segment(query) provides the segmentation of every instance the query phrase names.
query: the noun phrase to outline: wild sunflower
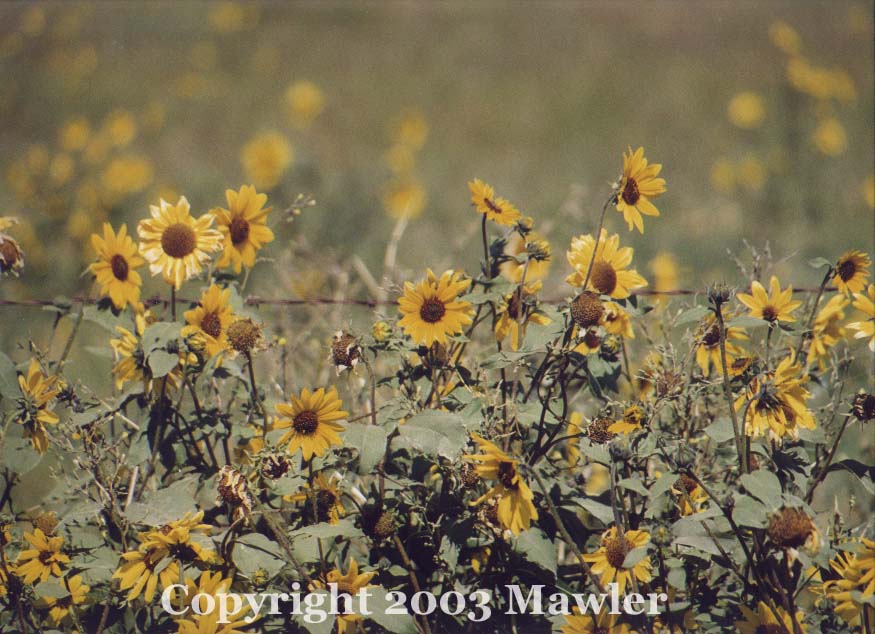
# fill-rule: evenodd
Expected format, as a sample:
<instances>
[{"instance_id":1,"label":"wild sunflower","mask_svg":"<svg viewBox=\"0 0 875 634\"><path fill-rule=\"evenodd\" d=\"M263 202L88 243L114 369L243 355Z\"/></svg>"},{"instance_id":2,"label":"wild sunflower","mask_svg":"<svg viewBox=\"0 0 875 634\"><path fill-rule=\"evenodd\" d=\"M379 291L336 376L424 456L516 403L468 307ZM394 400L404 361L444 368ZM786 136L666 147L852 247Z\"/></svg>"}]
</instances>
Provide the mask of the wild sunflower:
<instances>
[{"instance_id":1,"label":"wild sunflower","mask_svg":"<svg viewBox=\"0 0 875 634\"><path fill-rule=\"evenodd\" d=\"M212 227L214 216L208 213L196 219L191 216L189 203L183 195L175 205L160 199L160 205L150 205L151 218L139 221L138 232L140 239L140 251L148 262L152 275L162 274L165 281L179 290L183 282L199 274L202 268L210 260L210 254L221 249L222 234Z\"/></svg>"},{"instance_id":2,"label":"wild sunflower","mask_svg":"<svg viewBox=\"0 0 875 634\"><path fill-rule=\"evenodd\" d=\"M583 432L583 415L579 412L573 412L571 413L565 435L569 437L566 443L566 459L570 467L576 467L580 460L580 437Z\"/></svg>"},{"instance_id":3,"label":"wild sunflower","mask_svg":"<svg viewBox=\"0 0 875 634\"><path fill-rule=\"evenodd\" d=\"M699 485L697 481L685 474L682 474L675 483L671 490L678 498L679 506L682 516L687 516L699 512L702 508L704 503L708 498L703 488Z\"/></svg>"},{"instance_id":4,"label":"wild sunflower","mask_svg":"<svg viewBox=\"0 0 875 634\"><path fill-rule=\"evenodd\" d=\"M129 590L126 599L129 603L135 600L142 594L147 604L153 601L159 580L163 589L179 581L179 562L173 561L162 567L161 565L166 557L166 552L158 548L154 548L143 551L139 550L125 552L121 555L123 562L111 577L120 581L119 587L121 591Z\"/></svg>"},{"instance_id":5,"label":"wild sunflower","mask_svg":"<svg viewBox=\"0 0 875 634\"><path fill-rule=\"evenodd\" d=\"M870 350L875 351L875 284L870 284L865 295L862 293L855 293L853 304L854 308L864 313L866 320L854 322L847 324L851 329L856 330L855 338L860 339L869 338L868 346Z\"/></svg>"},{"instance_id":6,"label":"wild sunflower","mask_svg":"<svg viewBox=\"0 0 875 634\"><path fill-rule=\"evenodd\" d=\"M338 567L328 572L322 580L314 580L313 589L327 588L329 584L335 584L338 595L346 593L355 598L360 590L370 586L370 582L377 572L359 573L358 563L354 558L350 558L346 574ZM342 612L337 614L337 634L353 634L358 629L363 617L355 612L347 614Z\"/></svg>"},{"instance_id":7,"label":"wild sunflower","mask_svg":"<svg viewBox=\"0 0 875 634\"><path fill-rule=\"evenodd\" d=\"M439 278L428 268L426 277L416 285L406 281L404 294L399 298L398 303L402 317L398 324L417 344L430 346L434 343L447 344L449 336L461 333L464 327L471 323L474 310L470 303L458 299L459 295L468 289L471 282L467 279L460 279L462 274L455 271L446 271Z\"/></svg>"},{"instance_id":8,"label":"wild sunflower","mask_svg":"<svg viewBox=\"0 0 875 634\"><path fill-rule=\"evenodd\" d=\"M524 272L526 283L541 281L547 277L552 260L550 244L538 233L533 231L529 233L524 237L515 231L508 237L502 253L508 258L499 265L499 271L505 278L514 283L518 284L522 282ZM521 263L516 259L522 256L527 256L526 261Z\"/></svg>"},{"instance_id":9,"label":"wild sunflower","mask_svg":"<svg viewBox=\"0 0 875 634\"><path fill-rule=\"evenodd\" d=\"M861 292L865 288L869 273L868 267L871 265L871 260L867 254L858 250L850 250L843 254L838 260L835 266L835 282L839 291L848 295Z\"/></svg>"},{"instance_id":10,"label":"wild sunflower","mask_svg":"<svg viewBox=\"0 0 875 634\"><path fill-rule=\"evenodd\" d=\"M770 280L770 289L768 295L760 282L754 281L751 286L751 294L737 293L738 300L750 309L749 315L769 322L773 324L779 321L796 322L796 318L792 315L793 311L801 305L800 301L792 300L792 285L782 291L778 278L773 275Z\"/></svg>"},{"instance_id":11,"label":"wild sunflower","mask_svg":"<svg viewBox=\"0 0 875 634\"><path fill-rule=\"evenodd\" d=\"M613 434L628 434L639 429L641 429L647 417L645 410L641 405L635 404L625 408L622 419L613 423L607 427L607 431Z\"/></svg>"},{"instance_id":12,"label":"wild sunflower","mask_svg":"<svg viewBox=\"0 0 875 634\"><path fill-rule=\"evenodd\" d=\"M59 417L51 408L52 402L60 392L60 385L57 376L48 376L43 373L39 361L33 357L30 362L26 375L19 375L18 380L21 396L18 400L18 414L15 421L23 426L25 436L30 439L35 450L42 455L47 449L49 443L45 425L56 425L59 421Z\"/></svg>"},{"instance_id":13,"label":"wild sunflower","mask_svg":"<svg viewBox=\"0 0 875 634\"><path fill-rule=\"evenodd\" d=\"M542 284L538 282L527 288L519 287L512 293L506 296L497 309L494 330L496 341L501 342L510 335L510 348L517 352L523 339L527 325L531 323L542 325L547 325L552 322L547 316L537 310L537 306L527 303L526 298L538 292Z\"/></svg>"},{"instance_id":14,"label":"wild sunflower","mask_svg":"<svg viewBox=\"0 0 875 634\"><path fill-rule=\"evenodd\" d=\"M775 632L776 633L785 631L794 632L793 619L782 607L776 605L777 618L771 607L760 601L755 612L746 606L739 606L745 620L735 622L739 634L759 634ZM804 614L799 610L796 614L796 619L804 633L806 628L803 622Z\"/></svg>"},{"instance_id":15,"label":"wild sunflower","mask_svg":"<svg viewBox=\"0 0 875 634\"><path fill-rule=\"evenodd\" d=\"M229 304L230 294L230 289L224 289L213 283L202 295L196 307L183 313L187 325L182 328L181 333L182 337L190 337L212 357L229 349L229 344L227 334L228 327L235 319L233 311Z\"/></svg>"},{"instance_id":16,"label":"wild sunflower","mask_svg":"<svg viewBox=\"0 0 875 634\"><path fill-rule=\"evenodd\" d=\"M70 558L61 551L64 540L62 536L48 536L39 528L35 528L32 533L24 533L25 540L30 544L32 548L23 550L19 553L16 563L15 574L23 579L25 583L31 584L38 580L44 583L51 575L62 577L64 573L62 567L70 563Z\"/></svg>"},{"instance_id":17,"label":"wild sunflower","mask_svg":"<svg viewBox=\"0 0 875 634\"><path fill-rule=\"evenodd\" d=\"M120 326L116 326L116 331L120 336L110 340L110 345L115 353L116 361L112 369L112 373L115 379L116 388L121 390L127 382L142 382L144 393L150 394L159 386L163 384L163 380L155 381L142 344L142 337L148 325L154 322L155 318L149 310L134 316L134 327L132 331ZM166 389L175 390L182 382L183 365L186 361L185 353L180 352L180 363L167 374L167 382Z\"/></svg>"},{"instance_id":18,"label":"wild sunflower","mask_svg":"<svg viewBox=\"0 0 875 634\"><path fill-rule=\"evenodd\" d=\"M657 178L662 168L662 164L649 164L644 155L644 150L641 146L633 153L630 146L627 154L623 153L623 175L619 184L619 190L616 200L616 210L622 213L630 231L635 227L643 234L643 223L642 214L652 216L659 216L659 211L650 200L666 192L665 179Z\"/></svg>"},{"instance_id":19,"label":"wild sunflower","mask_svg":"<svg viewBox=\"0 0 875 634\"><path fill-rule=\"evenodd\" d=\"M471 195L471 201L477 212L485 214L486 218L495 222L500 225L510 227L514 225L522 216L521 212L507 200L500 197L496 198L493 188L479 179L475 179L467 184Z\"/></svg>"},{"instance_id":20,"label":"wild sunflower","mask_svg":"<svg viewBox=\"0 0 875 634\"><path fill-rule=\"evenodd\" d=\"M809 363L817 362L821 372L827 367L825 362L829 355L829 350L845 337L845 329L840 322L845 318L845 309L849 303L845 295L837 294L832 297L818 313L812 326L810 347L807 359Z\"/></svg>"},{"instance_id":21,"label":"wild sunflower","mask_svg":"<svg viewBox=\"0 0 875 634\"><path fill-rule=\"evenodd\" d=\"M71 611L74 606L84 604L91 586L84 584L81 574L63 579L63 582L68 594L62 597L46 596L40 596L36 602L36 607L43 609L48 609L48 617L51 624L56 626L71 622Z\"/></svg>"},{"instance_id":22,"label":"wild sunflower","mask_svg":"<svg viewBox=\"0 0 875 634\"><path fill-rule=\"evenodd\" d=\"M722 375L722 364L720 344L720 331L714 315L709 315L701 325L700 334L697 338L696 353L696 362L702 372L703 376L708 377L712 366ZM727 367L728 371L736 358L744 354L744 349L734 342L745 341L749 339L743 328L727 326L726 331L725 347Z\"/></svg>"},{"instance_id":23,"label":"wild sunflower","mask_svg":"<svg viewBox=\"0 0 875 634\"><path fill-rule=\"evenodd\" d=\"M140 297L141 278L135 269L146 262L139 256L135 243L127 233L127 227L123 224L116 235L109 223L103 223L103 237L93 233L90 240L99 260L91 264L88 269L94 274L99 285L101 294L109 296L116 309L123 310L129 302L134 305L138 304Z\"/></svg>"},{"instance_id":24,"label":"wild sunflower","mask_svg":"<svg viewBox=\"0 0 875 634\"><path fill-rule=\"evenodd\" d=\"M190 609L183 618L177 621L178 627L177 634L241 634L250 627L251 622L247 624L246 617L251 609L245 604L233 612L229 609L227 616L228 622L219 623L219 610L213 610L201 615ZM229 595L231 591L232 577L223 577L221 572L212 573L208 571L203 571L196 584L191 578L186 578L185 583L188 591L184 601L186 605L190 604L197 595L210 596L216 598Z\"/></svg>"},{"instance_id":25,"label":"wild sunflower","mask_svg":"<svg viewBox=\"0 0 875 634\"><path fill-rule=\"evenodd\" d=\"M339 520L345 513L345 509L342 503L341 491L339 485L343 478L336 473L327 479L323 472L319 472L313 480L313 486L298 493L282 496L285 501L298 503L304 505L303 509L306 514L312 516L314 501L316 509L316 522L327 522L331 524L337 524Z\"/></svg>"},{"instance_id":26,"label":"wild sunflower","mask_svg":"<svg viewBox=\"0 0 875 634\"><path fill-rule=\"evenodd\" d=\"M875 592L875 540L860 538L858 542L852 543L854 550L842 551L829 563L838 578L823 582L823 594L836 605L836 613L851 626L859 626L864 609L870 621L875 615L875 610L867 602Z\"/></svg>"},{"instance_id":27,"label":"wild sunflower","mask_svg":"<svg viewBox=\"0 0 875 634\"><path fill-rule=\"evenodd\" d=\"M265 244L274 241L274 233L266 224L266 219L272 208L264 208L268 196L256 192L253 186L242 186L239 191L226 189L227 209L219 207L210 211L216 219L216 226L224 237L223 252L216 264L220 269L232 265L235 273L240 273L242 267L252 268L255 264L256 254Z\"/></svg>"},{"instance_id":28,"label":"wild sunflower","mask_svg":"<svg viewBox=\"0 0 875 634\"><path fill-rule=\"evenodd\" d=\"M571 248L567 253L568 262L576 271L565 279L569 284L579 287L583 286L594 248L596 252L586 290L592 290L615 299L624 299L630 296L632 290L646 286L647 282L636 270L626 268L631 264L634 252L631 247L619 247L619 236L615 234L609 237L603 228L596 248L594 237L590 235L579 236L572 239Z\"/></svg>"},{"instance_id":29,"label":"wild sunflower","mask_svg":"<svg viewBox=\"0 0 875 634\"><path fill-rule=\"evenodd\" d=\"M600 576L600 580L603 585L617 582L619 594L624 594L633 577L644 584L651 580L651 564L649 556L642 558L631 569L623 566L627 555L634 549L646 547L651 538L647 532L640 530L633 530L625 531L622 539L618 536L616 527L611 527L602 535L600 547L593 553L583 555L584 560L591 564L593 573Z\"/></svg>"},{"instance_id":30,"label":"wild sunflower","mask_svg":"<svg viewBox=\"0 0 875 634\"><path fill-rule=\"evenodd\" d=\"M630 630L628 625L619 622L620 616L612 614L607 610L603 610L597 614L582 614L576 613L565 616L565 621L561 629L561 634L629 634Z\"/></svg>"},{"instance_id":31,"label":"wild sunflower","mask_svg":"<svg viewBox=\"0 0 875 634\"><path fill-rule=\"evenodd\" d=\"M478 476L485 480L494 480L495 482L488 492L473 502L472 506L497 497L497 516L502 527L509 530L515 535L529 528L532 521L538 519L538 513L533 503L533 494L525 481L519 474L517 467L518 461L510 457L493 443L475 434L473 438L482 454L464 455L462 459L476 463L475 470Z\"/></svg>"},{"instance_id":32,"label":"wild sunflower","mask_svg":"<svg viewBox=\"0 0 875 634\"><path fill-rule=\"evenodd\" d=\"M338 422L348 417L348 413L342 410L342 402L338 397L336 388L332 387L327 393L324 388L320 388L311 393L307 388L303 389L298 397L292 394L288 403L280 403L275 406L280 417L275 424L277 429L292 428L279 439L279 445L288 442L288 453L293 454L300 448L304 460L309 461L312 457L324 455L332 445L342 445L340 434L345 428Z\"/></svg>"},{"instance_id":33,"label":"wild sunflower","mask_svg":"<svg viewBox=\"0 0 875 634\"><path fill-rule=\"evenodd\" d=\"M24 254L17 241L4 232L9 228L19 223L16 217L0 217L0 275L10 274L15 275L24 267Z\"/></svg>"},{"instance_id":34,"label":"wild sunflower","mask_svg":"<svg viewBox=\"0 0 875 634\"><path fill-rule=\"evenodd\" d=\"M618 304L614 302L603 302L604 311L600 323L608 334L612 334L629 339L634 339L635 337L629 313Z\"/></svg>"},{"instance_id":35,"label":"wild sunflower","mask_svg":"<svg viewBox=\"0 0 875 634\"><path fill-rule=\"evenodd\" d=\"M808 408L807 402L811 395L804 386L808 379L792 350L789 355L781 360L774 372L753 379L748 385L746 391L739 396L735 402L735 411L746 411L745 432L748 436L759 437L768 434L771 438L780 439L786 436L797 438L800 428L814 429L816 424L813 414Z\"/></svg>"}]
</instances>

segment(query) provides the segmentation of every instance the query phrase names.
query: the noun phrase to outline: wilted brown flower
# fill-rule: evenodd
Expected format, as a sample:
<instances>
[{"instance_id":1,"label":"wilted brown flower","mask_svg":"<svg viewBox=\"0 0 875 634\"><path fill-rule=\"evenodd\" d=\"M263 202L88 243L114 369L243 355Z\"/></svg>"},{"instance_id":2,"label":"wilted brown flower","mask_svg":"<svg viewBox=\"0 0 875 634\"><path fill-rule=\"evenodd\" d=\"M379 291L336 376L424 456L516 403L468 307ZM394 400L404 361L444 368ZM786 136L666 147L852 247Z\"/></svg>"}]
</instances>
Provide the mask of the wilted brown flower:
<instances>
[{"instance_id":1,"label":"wilted brown flower","mask_svg":"<svg viewBox=\"0 0 875 634\"><path fill-rule=\"evenodd\" d=\"M218 494L216 504L227 503L233 508L232 520L236 521L249 515L252 510L252 501L248 492L246 480L242 474L230 465L225 465L219 472L217 480L217 488Z\"/></svg>"}]
</instances>

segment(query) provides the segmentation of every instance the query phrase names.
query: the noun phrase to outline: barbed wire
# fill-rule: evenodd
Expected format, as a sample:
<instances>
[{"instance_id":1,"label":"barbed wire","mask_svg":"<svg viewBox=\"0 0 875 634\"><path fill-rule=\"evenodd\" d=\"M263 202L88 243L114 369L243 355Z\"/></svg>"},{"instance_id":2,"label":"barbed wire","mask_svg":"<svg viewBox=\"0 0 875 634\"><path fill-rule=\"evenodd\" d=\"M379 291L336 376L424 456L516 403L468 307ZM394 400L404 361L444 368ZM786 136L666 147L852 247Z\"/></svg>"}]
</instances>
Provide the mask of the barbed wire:
<instances>
[{"instance_id":1,"label":"barbed wire","mask_svg":"<svg viewBox=\"0 0 875 634\"><path fill-rule=\"evenodd\" d=\"M397 300L382 300L347 298L316 297L312 298L266 298L251 294L243 300L246 306L296 306L319 305L345 305L375 308L381 306L391 306L397 304ZM62 297L51 299L0 299L0 307L21 307L25 308L60 307L77 304L96 305L105 299L78 296L68 298ZM691 289L645 290L632 291L632 296L684 296L707 295L707 289ZM145 306L169 305L171 297L154 296L142 300ZM810 288L793 288L794 294L807 294L820 292L820 287ZM546 304L555 305L567 302L568 298L551 298L540 300ZM197 299L182 297L176 297L177 304L197 304ZM838 290L834 287L826 287L823 292L834 292Z\"/></svg>"}]
</instances>

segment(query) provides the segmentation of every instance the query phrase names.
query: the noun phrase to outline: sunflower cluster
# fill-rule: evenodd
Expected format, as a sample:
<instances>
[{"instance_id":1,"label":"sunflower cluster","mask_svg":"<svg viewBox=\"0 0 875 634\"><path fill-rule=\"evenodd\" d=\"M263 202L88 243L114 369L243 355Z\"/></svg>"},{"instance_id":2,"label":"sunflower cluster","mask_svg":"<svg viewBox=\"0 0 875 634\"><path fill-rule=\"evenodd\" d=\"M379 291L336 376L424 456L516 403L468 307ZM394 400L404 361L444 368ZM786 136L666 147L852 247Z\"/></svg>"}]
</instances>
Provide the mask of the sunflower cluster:
<instances>
[{"instance_id":1,"label":"sunflower cluster","mask_svg":"<svg viewBox=\"0 0 875 634\"><path fill-rule=\"evenodd\" d=\"M705 297L650 301L639 255L645 231L671 214L662 169L639 148L616 155L619 174L590 230L570 238L560 280L549 279L554 263L551 229L481 179L460 184L459 195L470 196L469 222L482 257L478 269L426 268L395 286L396 270L374 289L374 322L295 301L278 310L245 293L248 277L277 239L266 195L248 185L225 193L226 205L195 215L186 197L159 198L133 232L107 222L91 239L96 260L88 266L101 300L58 320L75 322L62 346L34 343L20 365L0 357L0 405L10 402L8 494L0 501L30 525L19 539L0 525L1 626L85 631L91 622L114 634L136 621L143 631L220 634L267 630L316 631L305 619L230 604L223 620L192 600L221 602L230 593L286 591L296 583L306 597L337 589L436 593L492 591L495 632L528 627L572 634L612 632L840 632L872 623L872 544L865 529L863 492L872 484L870 466L843 453L855 436L865 445L875 399L865 385L875 303L869 254L854 249L823 263L821 286L804 295L761 258L739 286L711 285ZM617 592L622 601L651 592L669 597L655 614L596 614L578 609L554 616L524 614L519 624L508 613L507 585L566 593ZM414 610L394 620L353 605L324 625L339 633L456 631L465 624L452 614ZM106 329L106 390L84 385L67 368L79 329ZM678 260L663 252L650 264L654 288L677 286ZM19 478L36 488L47 472L61 474L68 488L30 501L20 495ZM421 147L427 131L411 119L396 142ZM296 289L298 268L277 266L276 285ZM348 279L325 267L326 290L348 288ZM281 180L281 155L258 166ZM33 516L35 506L53 507L62 522ZM830 499L836 486L850 486L854 494ZM151 300L146 283L166 290ZM302 118L307 94L294 96Z\"/></svg>"}]
</instances>

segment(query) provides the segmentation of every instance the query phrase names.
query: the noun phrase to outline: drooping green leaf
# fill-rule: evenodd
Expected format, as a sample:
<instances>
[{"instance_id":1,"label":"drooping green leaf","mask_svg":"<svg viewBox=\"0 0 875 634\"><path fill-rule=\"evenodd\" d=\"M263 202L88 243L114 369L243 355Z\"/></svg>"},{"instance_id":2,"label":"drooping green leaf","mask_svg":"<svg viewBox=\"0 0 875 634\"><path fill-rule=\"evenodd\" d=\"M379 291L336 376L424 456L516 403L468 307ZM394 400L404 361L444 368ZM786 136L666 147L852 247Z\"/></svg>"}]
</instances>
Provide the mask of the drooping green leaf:
<instances>
[{"instance_id":1,"label":"drooping green leaf","mask_svg":"<svg viewBox=\"0 0 875 634\"><path fill-rule=\"evenodd\" d=\"M439 456L452 460L457 460L468 441L468 435L462 418L455 414L438 410L429 410L418 414L414 416L398 428L399 435L397 441L399 445L427 455L435 457Z\"/></svg>"},{"instance_id":2,"label":"drooping green leaf","mask_svg":"<svg viewBox=\"0 0 875 634\"><path fill-rule=\"evenodd\" d=\"M385 428L378 426L352 423L347 425L344 435L344 444L357 449L359 462L358 467L358 473L362 475L370 474L383 457L386 448L387 432Z\"/></svg>"},{"instance_id":3,"label":"drooping green leaf","mask_svg":"<svg viewBox=\"0 0 875 634\"><path fill-rule=\"evenodd\" d=\"M263 571L270 578L276 575L286 563L281 557L276 543L260 533L252 533L239 538L235 541L232 553L232 559L235 565L242 573L251 578L258 571Z\"/></svg>"},{"instance_id":4,"label":"drooping green leaf","mask_svg":"<svg viewBox=\"0 0 875 634\"><path fill-rule=\"evenodd\" d=\"M522 557L549 572L555 574L557 567L557 552L556 547L541 530L533 528L523 532L515 539L514 548Z\"/></svg>"},{"instance_id":5,"label":"drooping green leaf","mask_svg":"<svg viewBox=\"0 0 875 634\"><path fill-rule=\"evenodd\" d=\"M759 469L748 474L743 474L739 480L749 494L771 507L778 506L782 490L780 482L775 474L765 469Z\"/></svg>"}]
</instances>

